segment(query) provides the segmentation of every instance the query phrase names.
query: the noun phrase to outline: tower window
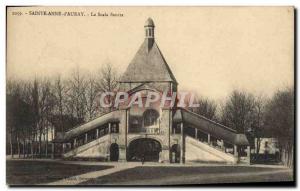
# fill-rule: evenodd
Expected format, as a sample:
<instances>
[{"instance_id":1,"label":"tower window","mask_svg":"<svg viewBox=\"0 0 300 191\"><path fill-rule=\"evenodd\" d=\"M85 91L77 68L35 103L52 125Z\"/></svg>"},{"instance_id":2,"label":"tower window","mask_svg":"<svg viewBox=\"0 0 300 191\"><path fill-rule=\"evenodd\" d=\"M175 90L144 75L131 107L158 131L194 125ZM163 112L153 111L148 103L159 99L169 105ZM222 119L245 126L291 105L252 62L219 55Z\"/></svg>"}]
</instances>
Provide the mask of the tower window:
<instances>
[{"instance_id":1,"label":"tower window","mask_svg":"<svg viewBox=\"0 0 300 191\"><path fill-rule=\"evenodd\" d=\"M145 111L144 116L144 127L155 125L157 124L157 121L159 117L159 113L155 110L152 109Z\"/></svg>"}]
</instances>

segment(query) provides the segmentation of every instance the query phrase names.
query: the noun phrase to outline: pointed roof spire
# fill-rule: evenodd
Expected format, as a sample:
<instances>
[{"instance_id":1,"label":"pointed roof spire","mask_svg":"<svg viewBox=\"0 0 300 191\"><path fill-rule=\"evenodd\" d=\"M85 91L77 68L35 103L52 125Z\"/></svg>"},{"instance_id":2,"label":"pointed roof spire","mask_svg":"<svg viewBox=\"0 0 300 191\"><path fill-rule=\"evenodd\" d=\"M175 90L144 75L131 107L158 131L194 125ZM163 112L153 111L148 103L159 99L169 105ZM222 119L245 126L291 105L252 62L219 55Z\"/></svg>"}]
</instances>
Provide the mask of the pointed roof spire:
<instances>
[{"instance_id":1,"label":"pointed roof spire","mask_svg":"<svg viewBox=\"0 0 300 191\"><path fill-rule=\"evenodd\" d=\"M120 81L121 82L150 82L148 81L156 82L160 81L160 82L164 81L173 82L177 84L177 82L174 76L165 60L154 39L154 30L155 26L153 21L150 17L146 21L144 26L146 35L143 43L139 49L131 62L127 68Z\"/></svg>"},{"instance_id":2,"label":"pointed roof spire","mask_svg":"<svg viewBox=\"0 0 300 191\"><path fill-rule=\"evenodd\" d=\"M154 29L155 26L153 21L152 18L149 17L146 21L144 27L153 27Z\"/></svg>"},{"instance_id":3,"label":"pointed roof spire","mask_svg":"<svg viewBox=\"0 0 300 191\"><path fill-rule=\"evenodd\" d=\"M154 30L155 26L153 20L150 18L149 17L146 21L144 26L145 30L145 37L148 49L149 52L152 47L155 40L154 37Z\"/></svg>"},{"instance_id":4,"label":"pointed roof spire","mask_svg":"<svg viewBox=\"0 0 300 191\"><path fill-rule=\"evenodd\" d=\"M155 26L153 20L150 18L149 17L146 21L144 26L145 30L145 38L148 39L153 39L154 41L154 30Z\"/></svg>"}]
</instances>

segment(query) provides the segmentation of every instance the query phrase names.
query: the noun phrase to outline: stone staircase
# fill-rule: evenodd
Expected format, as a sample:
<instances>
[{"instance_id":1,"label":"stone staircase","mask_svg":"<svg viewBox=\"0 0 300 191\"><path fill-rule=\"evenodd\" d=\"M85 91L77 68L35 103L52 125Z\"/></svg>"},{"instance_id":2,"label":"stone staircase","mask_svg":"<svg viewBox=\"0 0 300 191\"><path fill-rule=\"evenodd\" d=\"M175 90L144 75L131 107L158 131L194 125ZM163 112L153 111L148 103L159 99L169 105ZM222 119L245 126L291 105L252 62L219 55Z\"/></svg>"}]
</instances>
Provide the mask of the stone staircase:
<instances>
[{"instance_id":1,"label":"stone staircase","mask_svg":"<svg viewBox=\"0 0 300 191\"><path fill-rule=\"evenodd\" d=\"M185 139L186 148L185 153L185 158L186 162L193 162L214 163L220 163L233 164L237 163L237 159L235 158L233 154L227 153L225 151L208 144L200 141L189 136L186 136Z\"/></svg>"},{"instance_id":2,"label":"stone staircase","mask_svg":"<svg viewBox=\"0 0 300 191\"><path fill-rule=\"evenodd\" d=\"M89 142L73 149L63 154L63 158L67 159L70 158L95 158L106 159L108 155L109 151L108 153L107 148L109 148L110 142L110 134L107 134L103 136Z\"/></svg>"}]
</instances>

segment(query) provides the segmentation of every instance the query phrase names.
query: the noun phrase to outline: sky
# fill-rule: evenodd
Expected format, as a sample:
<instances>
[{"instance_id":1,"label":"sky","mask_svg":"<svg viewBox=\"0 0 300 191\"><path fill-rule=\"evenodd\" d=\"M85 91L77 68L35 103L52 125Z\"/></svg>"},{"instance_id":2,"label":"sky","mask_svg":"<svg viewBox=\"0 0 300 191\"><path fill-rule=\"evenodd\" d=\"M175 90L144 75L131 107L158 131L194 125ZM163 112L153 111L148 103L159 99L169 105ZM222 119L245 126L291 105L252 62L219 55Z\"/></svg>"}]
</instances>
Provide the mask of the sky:
<instances>
[{"instance_id":1,"label":"sky","mask_svg":"<svg viewBox=\"0 0 300 191\"><path fill-rule=\"evenodd\" d=\"M233 88L251 92L258 95L270 96L277 90L293 85L294 81L294 11L292 7L141 7L25 7L8 8L7 23L7 78L30 79L36 77L50 77L59 74L66 78L75 68L79 68L83 71L96 73L100 67L109 62L115 66L120 73L124 72L144 39L144 24L147 18L151 17L155 24L155 39L166 60L179 84L179 90L188 90L213 99L222 99L229 95ZM30 15L30 11L83 12L85 16L50 16ZM107 12L108 16L99 16L91 17L91 13L99 13L103 14ZM21 12L22 16L12 15L17 12ZM111 16L111 13L118 14L124 16Z\"/></svg>"}]
</instances>

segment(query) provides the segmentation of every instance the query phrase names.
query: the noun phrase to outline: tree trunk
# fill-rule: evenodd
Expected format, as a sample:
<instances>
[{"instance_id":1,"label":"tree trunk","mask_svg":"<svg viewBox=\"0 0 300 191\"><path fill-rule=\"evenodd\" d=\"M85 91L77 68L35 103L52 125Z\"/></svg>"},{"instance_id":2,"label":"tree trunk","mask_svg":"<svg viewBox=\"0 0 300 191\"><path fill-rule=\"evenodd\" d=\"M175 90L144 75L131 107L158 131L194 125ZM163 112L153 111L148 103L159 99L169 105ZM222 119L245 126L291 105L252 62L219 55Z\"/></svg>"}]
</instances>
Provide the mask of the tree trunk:
<instances>
[{"instance_id":1,"label":"tree trunk","mask_svg":"<svg viewBox=\"0 0 300 191\"><path fill-rule=\"evenodd\" d=\"M26 150L25 151L26 140L24 138L23 149L23 158L25 158Z\"/></svg>"},{"instance_id":2,"label":"tree trunk","mask_svg":"<svg viewBox=\"0 0 300 191\"><path fill-rule=\"evenodd\" d=\"M42 142L41 139L41 129L39 133L39 137L38 150L39 157L40 159L42 154L41 147L42 147L41 142Z\"/></svg>"},{"instance_id":3,"label":"tree trunk","mask_svg":"<svg viewBox=\"0 0 300 191\"><path fill-rule=\"evenodd\" d=\"M34 155L33 150L33 140L31 140L30 151L31 149L31 157L32 159Z\"/></svg>"},{"instance_id":4,"label":"tree trunk","mask_svg":"<svg viewBox=\"0 0 300 191\"><path fill-rule=\"evenodd\" d=\"M11 158L14 158L13 148L12 137L12 132L10 132L10 150Z\"/></svg>"},{"instance_id":5,"label":"tree trunk","mask_svg":"<svg viewBox=\"0 0 300 191\"><path fill-rule=\"evenodd\" d=\"M25 140L26 144L25 146L26 152L26 156L24 157L28 158L29 154L28 146L30 139L30 135L28 127L26 131L26 136ZM27 142L26 140L27 138Z\"/></svg>"},{"instance_id":6,"label":"tree trunk","mask_svg":"<svg viewBox=\"0 0 300 191\"><path fill-rule=\"evenodd\" d=\"M25 146L26 152L26 156L24 157L28 158L29 154L28 147L28 140Z\"/></svg>"},{"instance_id":7,"label":"tree trunk","mask_svg":"<svg viewBox=\"0 0 300 191\"><path fill-rule=\"evenodd\" d=\"M48 156L48 127L47 125L46 132L46 144L45 153L47 159Z\"/></svg>"},{"instance_id":8,"label":"tree trunk","mask_svg":"<svg viewBox=\"0 0 300 191\"><path fill-rule=\"evenodd\" d=\"M20 143L18 135L17 137L17 143L18 157L20 158L21 153L20 152Z\"/></svg>"},{"instance_id":9,"label":"tree trunk","mask_svg":"<svg viewBox=\"0 0 300 191\"><path fill-rule=\"evenodd\" d=\"M34 149L33 145L35 136L34 135L33 133L31 140L31 158L34 158Z\"/></svg>"},{"instance_id":10,"label":"tree trunk","mask_svg":"<svg viewBox=\"0 0 300 191\"><path fill-rule=\"evenodd\" d=\"M284 165L290 168L292 168L294 164L293 163L293 146L290 146L288 145L284 147L281 152L281 156L282 156L281 160Z\"/></svg>"}]
</instances>

